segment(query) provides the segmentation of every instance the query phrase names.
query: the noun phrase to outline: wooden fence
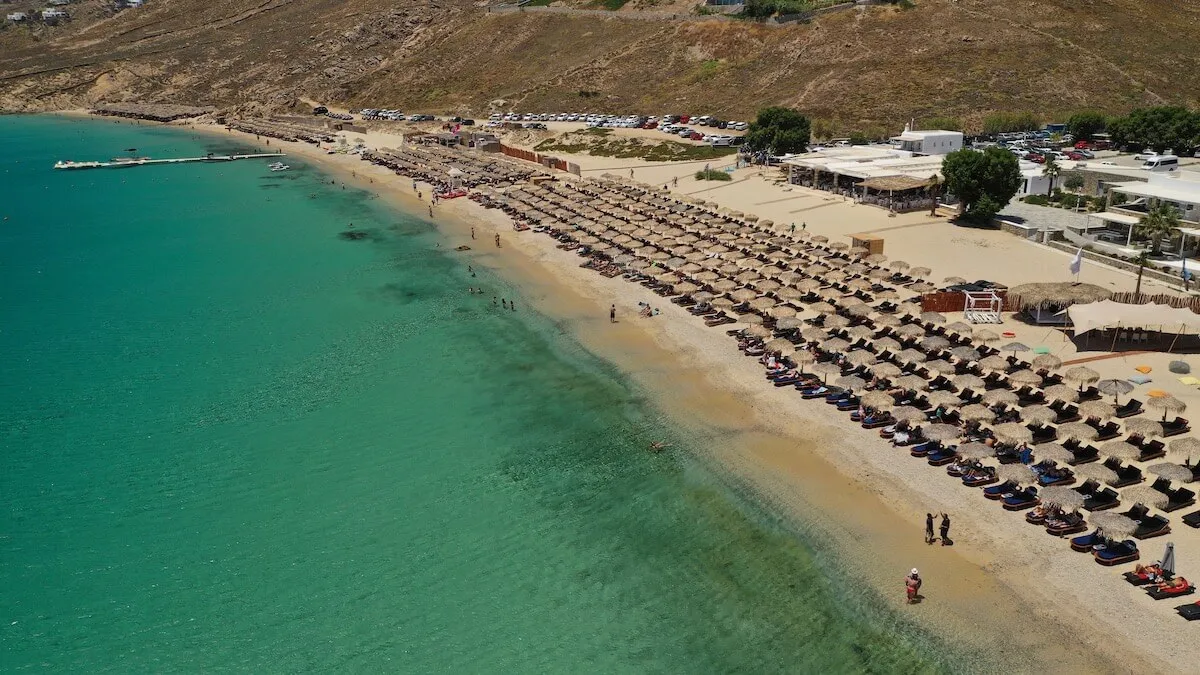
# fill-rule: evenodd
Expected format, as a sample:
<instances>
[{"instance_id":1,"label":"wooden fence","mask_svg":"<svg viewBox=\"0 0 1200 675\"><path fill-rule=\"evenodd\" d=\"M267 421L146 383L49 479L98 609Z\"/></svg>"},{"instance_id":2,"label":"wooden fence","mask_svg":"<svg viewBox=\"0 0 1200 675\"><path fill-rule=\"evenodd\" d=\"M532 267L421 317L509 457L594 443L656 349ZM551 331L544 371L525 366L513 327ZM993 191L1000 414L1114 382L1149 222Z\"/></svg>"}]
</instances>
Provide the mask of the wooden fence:
<instances>
[{"instance_id":1,"label":"wooden fence","mask_svg":"<svg viewBox=\"0 0 1200 675\"><path fill-rule=\"evenodd\" d=\"M1200 313L1200 297L1194 296L1179 296L1164 294L1148 294L1144 293L1139 296L1132 292L1122 292L1113 294L1111 301L1126 304L1147 304L1151 303L1166 304L1178 308L1187 308L1196 313Z\"/></svg>"}]
</instances>

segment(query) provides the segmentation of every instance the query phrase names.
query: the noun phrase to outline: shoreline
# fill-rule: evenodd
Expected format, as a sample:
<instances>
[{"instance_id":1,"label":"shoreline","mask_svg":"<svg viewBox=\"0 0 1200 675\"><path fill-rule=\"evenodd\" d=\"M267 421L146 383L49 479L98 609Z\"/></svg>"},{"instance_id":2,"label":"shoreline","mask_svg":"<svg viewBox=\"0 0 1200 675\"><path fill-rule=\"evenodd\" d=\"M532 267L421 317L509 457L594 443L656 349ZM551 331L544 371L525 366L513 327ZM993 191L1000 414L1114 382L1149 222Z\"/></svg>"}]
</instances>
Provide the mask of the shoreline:
<instances>
[{"instance_id":1,"label":"shoreline","mask_svg":"<svg viewBox=\"0 0 1200 675\"><path fill-rule=\"evenodd\" d=\"M556 249L552 239L529 232L517 237L507 217L461 199L439 204L433 222L451 246L470 242L467 227L476 226L486 238L499 231L507 245L501 249L472 249L463 255L513 282L538 311L562 321L574 339L653 395L653 404L688 432L714 444L696 451L796 528L813 531L833 548L848 567L838 577L867 580L897 612L951 643L969 650L988 650L990 659L1048 672L1185 671L1190 658L1160 632L1155 616L1129 600L1118 576L1086 572L1100 582L1074 592L1082 566L1096 567L1091 561L1065 550L1065 544L1017 522L995 523L993 504L969 498L956 485L936 483L922 462L913 462L868 431L848 427L842 417L764 385L760 368L737 352L721 330L709 330L681 309L642 287L580 269L577 254ZM276 147L309 161L349 185L372 192L406 212L426 218L425 206L392 171L346 155L329 155L311 146L272 139ZM927 509L953 512L957 547L931 549L922 542L918 516ZM930 601L906 610L899 596L901 576L913 565L923 569ZM254 142L253 136L213 126L175 123L168 126ZM1127 624L1140 622L1160 637L1162 645L1130 635ZM655 319L637 319L634 303L640 299L663 309ZM613 327L608 324L606 310L616 302L625 318ZM1108 614L1109 621L1096 628L1096 614ZM987 621L979 621L981 606L988 609ZM1157 655L1172 655L1169 664ZM1068 625L1092 627L1073 631Z\"/></svg>"}]
</instances>

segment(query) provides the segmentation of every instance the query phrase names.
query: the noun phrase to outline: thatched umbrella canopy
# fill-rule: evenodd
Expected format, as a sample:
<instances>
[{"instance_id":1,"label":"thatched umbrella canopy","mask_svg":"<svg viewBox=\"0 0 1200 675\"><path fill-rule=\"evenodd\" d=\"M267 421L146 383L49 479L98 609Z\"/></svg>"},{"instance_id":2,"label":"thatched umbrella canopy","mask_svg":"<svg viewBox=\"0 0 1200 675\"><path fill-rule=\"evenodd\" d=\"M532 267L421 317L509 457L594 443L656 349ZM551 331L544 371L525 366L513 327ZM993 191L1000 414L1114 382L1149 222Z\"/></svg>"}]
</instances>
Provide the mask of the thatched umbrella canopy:
<instances>
[{"instance_id":1,"label":"thatched umbrella canopy","mask_svg":"<svg viewBox=\"0 0 1200 675\"><path fill-rule=\"evenodd\" d=\"M965 362L980 360L980 353L974 348L966 346L957 346L949 349L949 354L955 358Z\"/></svg>"},{"instance_id":2,"label":"thatched umbrella canopy","mask_svg":"<svg viewBox=\"0 0 1200 675\"><path fill-rule=\"evenodd\" d=\"M764 349L773 352L786 352L790 354L794 351L795 347L790 341L784 338L774 338L764 344Z\"/></svg>"},{"instance_id":3,"label":"thatched umbrella canopy","mask_svg":"<svg viewBox=\"0 0 1200 675\"><path fill-rule=\"evenodd\" d=\"M1172 440L1168 445L1168 452L1174 455L1187 457L1200 452L1200 439L1191 436Z\"/></svg>"},{"instance_id":4,"label":"thatched umbrella canopy","mask_svg":"<svg viewBox=\"0 0 1200 675\"><path fill-rule=\"evenodd\" d=\"M982 393L982 401L988 405L997 405L1001 404L1010 405L1016 404L1020 399L1015 392L1007 389L994 389Z\"/></svg>"},{"instance_id":5,"label":"thatched umbrella canopy","mask_svg":"<svg viewBox=\"0 0 1200 675\"><path fill-rule=\"evenodd\" d=\"M1161 477L1171 481L1187 483L1193 481L1193 475L1191 469L1181 465L1167 462L1155 464L1148 467L1147 472Z\"/></svg>"},{"instance_id":6,"label":"thatched umbrella canopy","mask_svg":"<svg viewBox=\"0 0 1200 675\"><path fill-rule=\"evenodd\" d=\"M899 271L903 271L908 269L912 266L910 264L904 261L899 260L889 261L888 266L895 270Z\"/></svg>"},{"instance_id":7,"label":"thatched umbrella canopy","mask_svg":"<svg viewBox=\"0 0 1200 675\"><path fill-rule=\"evenodd\" d=\"M938 351L949 347L950 341L946 338L939 336L930 336L921 340L920 343L921 347L927 351Z\"/></svg>"},{"instance_id":8,"label":"thatched umbrella canopy","mask_svg":"<svg viewBox=\"0 0 1200 675\"><path fill-rule=\"evenodd\" d=\"M1110 484L1117 480L1117 474L1112 470L1100 463L1094 463L1090 464L1086 464L1073 468L1077 478L1085 480L1093 480Z\"/></svg>"},{"instance_id":9,"label":"thatched umbrella canopy","mask_svg":"<svg viewBox=\"0 0 1200 675\"><path fill-rule=\"evenodd\" d=\"M1029 347L1023 343L1014 341L999 347L1000 351L1011 351L1015 354L1021 352L1029 351Z\"/></svg>"},{"instance_id":10,"label":"thatched umbrella canopy","mask_svg":"<svg viewBox=\"0 0 1200 675\"><path fill-rule=\"evenodd\" d=\"M897 327L892 331L897 335L908 338L919 337L925 335L925 330L920 326L913 324L906 324Z\"/></svg>"},{"instance_id":11,"label":"thatched umbrella canopy","mask_svg":"<svg viewBox=\"0 0 1200 675\"><path fill-rule=\"evenodd\" d=\"M985 329L974 330L972 337L973 341L985 344L989 344L1000 340L1000 335L991 330Z\"/></svg>"},{"instance_id":12,"label":"thatched umbrella canopy","mask_svg":"<svg viewBox=\"0 0 1200 675\"><path fill-rule=\"evenodd\" d=\"M1112 291L1094 284L1067 282L1057 283L1032 283L1019 285L1008 289L1007 299L1021 309L1039 308L1046 306L1063 307L1074 304L1095 302L1108 299L1112 296Z\"/></svg>"},{"instance_id":13,"label":"thatched umbrella canopy","mask_svg":"<svg viewBox=\"0 0 1200 675\"><path fill-rule=\"evenodd\" d=\"M769 311L770 316L781 321L787 319L794 319L797 314L797 310L793 307L782 305L772 307Z\"/></svg>"},{"instance_id":14,"label":"thatched umbrella canopy","mask_svg":"<svg viewBox=\"0 0 1200 675\"><path fill-rule=\"evenodd\" d=\"M1101 400L1095 400L1082 403L1079 406L1079 413L1084 417L1090 419L1106 420L1112 418L1115 414L1115 408L1113 405Z\"/></svg>"},{"instance_id":15,"label":"thatched umbrella canopy","mask_svg":"<svg viewBox=\"0 0 1200 675\"><path fill-rule=\"evenodd\" d=\"M854 338L864 338L869 339L874 335L874 331L869 326L860 324L860 325L849 326L849 327L845 329L848 334Z\"/></svg>"},{"instance_id":16,"label":"thatched umbrella canopy","mask_svg":"<svg viewBox=\"0 0 1200 675\"><path fill-rule=\"evenodd\" d=\"M966 421L975 421L990 422L995 419L996 413L986 406L979 404L971 404L963 407L960 411L960 417Z\"/></svg>"},{"instance_id":17,"label":"thatched umbrella canopy","mask_svg":"<svg viewBox=\"0 0 1200 675\"><path fill-rule=\"evenodd\" d=\"M915 375L906 375L893 380L893 385L901 389L917 392L927 390L929 386L928 380Z\"/></svg>"},{"instance_id":18,"label":"thatched umbrella canopy","mask_svg":"<svg viewBox=\"0 0 1200 675\"><path fill-rule=\"evenodd\" d=\"M947 408L948 409L961 407L964 402L954 394L946 391L934 391L927 395L927 399L931 406Z\"/></svg>"},{"instance_id":19,"label":"thatched umbrella canopy","mask_svg":"<svg viewBox=\"0 0 1200 675\"><path fill-rule=\"evenodd\" d=\"M1136 461L1141 452L1140 448L1124 441L1111 441L1102 445L1100 449L1101 454L1124 461Z\"/></svg>"},{"instance_id":20,"label":"thatched umbrella canopy","mask_svg":"<svg viewBox=\"0 0 1200 675\"><path fill-rule=\"evenodd\" d=\"M1112 511L1091 514L1088 518L1090 522L1107 536L1114 539L1121 539L1131 535L1138 529L1138 523L1128 517Z\"/></svg>"},{"instance_id":21,"label":"thatched umbrella canopy","mask_svg":"<svg viewBox=\"0 0 1200 675\"><path fill-rule=\"evenodd\" d=\"M1074 454L1058 443L1043 444L1038 446L1036 454L1037 459L1042 460L1049 460L1057 462L1071 462L1074 458Z\"/></svg>"},{"instance_id":22,"label":"thatched umbrella canopy","mask_svg":"<svg viewBox=\"0 0 1200 675\"><path fill-rule=\"evenodd\" d=\"M1098 431L1093 427L1081 422L1074 422L1058 426L1057 430L1060 438L1073 438L1083 442L1094 440L1098 435Z\"/></svg>"},{"instance_id":23,"label":"thatched umbrella canopy","mask_svg":"<svg viewBox=\"0 0 1200 675\"><path fill-rule=\"evenodd\" d=\"M1052 370L1062 367L1062 359L1057 356L1050 354L1040 354L1033 359L1031 364L1034 368Z\"/></svg>"},{"instance_id":24,"label":"thatched umbrella canopy","mask_svg":"<svg viewBox=\"0 0 1200 675\"><path fill-rule=\"evenodd\" d=\"M871 365L871 371L876 377L890 379L899 377L902 371L899 367L892 363L888 362L884 362Z\"/></svg>"},{"instance_id":25,"label":"thatched umbrella canopy","mask_svg":"<svg viewBox=\"0 0 1200 675\"><path fill-rule=\"evenodd\" d=\"M1121 493L1121 497L1128 503L1141 504L1150 508L1160 509L1167 505L1169 499L1167 495L1149 486L1142 485L1126 488Z\"/></svg>"},{"instance_id":26,"label":"thatched umbrella canopy","mask_svg":"<svg viewBox=\"0 0 1200 675\"><path fill-rule=\"evenodd\" d=\"M863 378L851 375L839 377L835 382L836 385L851 391L855 391L865 389L867 383Z\"/></svg>"},{"instance_id":27,"label":"thatched umbrella canopy","mask_svg":"<svg viewBox=\"0 0 1200 675\"><path fill-rule=\"evenodd\" d=\"M831 329L846 327L850 322L849 319L843 316L834 314L836 315L828 315L824 320L825 327Z\"/></svg>"},{"instance_id":28,"label":"thatched umbrella canopy","mask_svg":"<svg viewBox=\"0 0 1200 675\"><path fill-rule=\"evenodd\" d=\"M1003 465L997 468L996 476L1005 481L1010 481L1022 485L1032 484L1036 481L1037 475L1032 469L1022 464L1013 464Z\"/></svg>"},{"instance_id":29,"label":"thatched umbrella canopy","mask_svg":"<svg viewBox=\"0 0 1200 675\"><path fill-rule=\"evenodd\" d=\"M918 350L909 348L902 350L896 354L897 359L910 363L923 363L927 358L926 354Z\"/></svg>"},{"instance_id":30,"label":"thatched umbrella canopy","mask_svg":"<svg viewBox=\"0 0 1200 675\"><path fill-rule=\"evenodd\" d=\"M950 441L959 438L962 432L960 428L956 426L947 424L930 424L922 427L922 434L927 438L931 440L944 441Z\"/></svg>"},{"instance_id":31,"label":"thatched umbrella canopy","mask_svg":"<svg viewBox=\"0 0 1200 675\"><path fill-rule=\"evenodd\" d=\"M1119 403L1119 396L1130 392L1134 389L1134 385L1126 380L1116 379L1107 379L1099 382L1097 385L1098 390L1102 393L1114 396L1114 400Z\"/></svg>"},{"instance_id":32,"label":"thatched umbrella canopy","mask_svg":"<svg viewBox=\"0 0 1200 675\"><path fill-rule=\"evenodd\" d=\"M749 313L739 316L738 321L749 324L757 325L761 325L764 323L764 319L759 314Z\"/></svg>"},{"instance_id":33,"label":"thatched umbrella canopy","mask_svg":"<svg viewBox=\"0 0 1200 675\"><path fill-rule=\"evenodd\" d=\"M846 353L844 357L847 362L855 366L870 366L876 362L876 357L872 352L862 349L857 349Z\"/></svg>"},{"instance_id":34,"label":"thatched umbrella canopy","mask_svg":"<svg viewBox=\"0 0 1200 675\"><path fill-rule=\"evenodd\" d=\"M929 360L925 363L925 367L930 371L945 375L955 372L955 366L944 359Z\"/></svg>"},{"instance_id":35,"label":"thatched umbrella canopy","mask_svg":"<svg viewBox=\"0 0 1200 675\"><path fill-rule=\"evenodd\" d=\"M947 323L946 317L939 312L930 311L920 313L920 318L923 322L939 324Z\"/></svg>"},{"instance_id":36,"label":"thatched umbrella canopy","mask_svg":"<svg viewBox=\"0 0 1200 675\"><path fill-rule=\"evenodd\" d=\"M1028 423L1044 425L1053 422L1057 417L1057 412L1044 405L1032 405L1024 408L1020 410L1021 419Z\"/></svg>"},{"instance_id":37,"label":"thatched umbrella canopy","mask_svg":"<svg viewBox=\"0 0 1200 675\"><path fill-rule=\"evenodd\" d=\"M745 330L746 334L754 337L763 338L769 337L772 332L760 323L758 324L750 324Z\"/></svg>"},{"instance_id":38,"label":"thatched umbrella canopy","mask_svg":"<svg viewBox=\"0 0 1200 675\"><path fill-rule=\"evenodd\" d=\"M861 398L862 405L878 411L888 411L895 407L895 401L891 396L884 392L880 391L872 391L864 394Z\"/></svg>"},{"instance_id":39,"label":"thatched umbrella canopy","mask_svg":"<svg viewBox=\"0 0 1200 675\"><path fill-rule=\"evenodd\" d=\"M922 278L928 277L932 272L931 268L925 267L912 267L909 271L910 275L915 277Z\"/></svg>"},{"instance_id":40,"label":"thatched umbrella canopy","mask_svg":"<svg viewBox=\"0 0 1200 675\"><path fill-rule=\"evenodd\" d=\"M1066 370L1063 374L1064 381L1078 384L1081 390L1084 385L1091 384L1099 381L1100 375L1096 371L1084 366L1076 366Z\"/></svg>"},{"instance_id":41,"label":"thatched umbrella canopy","mask_svg":"<svg viewBox=\"0 0 1200 675\"><path fill-rule=\"evenodd\" d=\"M967 374L959 375L953 378L952 383L955 387L961 391L966 389L981 390L985 387L985 383L982 377L967 373Z\"/></svg>"},{"instance_id":42,"label":"thatched umbrella canopy","mask_svg":"<svg viewBox=\"0 0 1200 675\"><path fill-rule=\"evenodd\" d=\"M885 350L895 353L901 349L901 344L893 338L889 337L882 337L880 338L875 338L871 341L874 347L881 352Z\"/></svg>"},{"instance_id":43,"label":"thatched umbrella canopy","mask_svg":"<svg viewBox=\"0 0 1200 675\"><path fill-rule=\"evenodd\" d=\"M916 422L923 422L928 418L925 412L911 406L898 406L891 409L891 415L898 421L906 421L911 423Z\"/></svg>"},{"instance_id":44,"label":"thatched umbrella canopy","mask_svg":"<svg viewBox=\"0 0 1200 675\"><path fill-rule=\"evenodd\" d=\"M981 442L968 442L957 445L957 452L964 457L975 459L981 459L995 456L995 450L993 447Z\"/></svg>"},{"instance_id":45,"label":"thatched umbrella canopy","mask_svg":"<svg viewBox=\"0 0 1200 675\"><path fill-rule=\"evenodd\" d=\"M730 309L735 305L734 301L725 297L718 297L711 300L710 304L715 307L722 309Z\"/></svg>"},{"instance_id":46,"label":"thatched umbrella canopy","mask_svg":"<svg viewBox=\"0 0 1200 675\"><path fill-rule=\"evenodd\" d=\"M956 321L946 325L945 330L949 332L953 332L960 335L966 336L970 336L974 330L973 326L962 321Z\"/></svg>"},{"instance_id":47,"label":"thatched umbrella canopy","mask_svg":"<svg viewBox=\"0 0 1200 675\"><path fill-rule=\"evenodd\" d=\"M1147 398L1145 405L1149 408L1162 411L1164 422L1169 414L1177 414L1186 410L1186 404L1173 396L1168 395L1166 396L1151 396Z\"/></svg>"},{"instance_id":48,"label":"thatched umbrella canopy","mask_svg":"<svg viewBox=\"0 0 1200 675\"><path fill-rule=\"evenodd\" d=\"M812 372L821 376L825 382L830 375L840 375L841 371L841 368L835 364L826 362L824 363L818 363L812 366Z\"/></svg>"},{"instance_id":49,"label":"thatched umbrella canopy","mask_svg":"<svg viewBox=\"0 0 1200 675\"><path fill-rule=\"evenodd\" d=\"M1062 384L1046 387L1043 391L1048 399L1058 399L1068 403L1073 403L1078 400L1080 392L1071 386Z\"/></svg>"},{"instance_id":50,"label":"thatched umbrella canopy","mask_svg":"<svg viewBox=\"0 0 1200 675\"><path fill-rule=\"evenodd\" d=\"M1151 419L1137 417L1124 420L1123 423L1124 429L1127 433L1134 434L1147 438L1162 436L1164 431L1161 425L1158 421Z\"/></svg>"},{"instance_id":51,"label":"thatched umbrella canopy","mask_svg":"<svg viewBox=\"0 0 1200 675\"><path fill-rule=\"evenodd\" d=\"M1010 422L998 425L994 428L994 432L997 439L1003 442L1014 444L1029 443L1032 439L1032 432L1022 424Z\"/></svg>"},{"instance_id":52,"label":"thatched umbrella canopy","mask_svg":"<svg viewBox=\"0 0 1200 675\"><path fill-rule=\"evenodd\" d=\"M810 342L820 342L826 340L828 337L828 332L822 328L814 326L803 327L800 333L801 338Z\"/></svg>"},{"instance_id":53,"label":"thatched umbrella canopy","mask_svg":"<svg viewBox=\"0 0 1200 675\"><path fill-rule=\"evenodd\" d=\"M840 338L832 338L819 345L822 350L831 353L839 353L843 352L849 348L850 344L848 341Z\"/></svg>"},{"instance_id":54,"label":"thatched umbrella canopy","mask_svg":"<svg viewBox=\"0 0 1200 675\"><path fill-rule=\"evenodd\" d=\"M1062 486L1051 486L1040 491L1039 497L1043 503L1051 503L1056 504L1065 510L1076 510L1083 506L1085 499L1083 495L1068 487Z\"/></svg>"},{"instance_id":55,"label":"thatched umbrella canopy","mask_svg":"<svg viewBox=\"0 0 1200 675\"><path fill-rule=\"evenodd\" d=\"M1019 384L1038 386L1042 384L1043 377L1032 371L1026 369L1016 371L1008 375L1008 379L1012 382Z\"/></svg>"},{"instance_id":56,"label":"thatched umbrella canopy","mask_svg":"<svg viewBox=\"0 0 1200 675\"><path fill-rule=\"evenodd\" d=\"M986 369L996 371L1006 371L1010 364L1002 357L998 355L993 355L991 356L985 357L978 362L979 366Z\"/></svg>"}]
</instances>

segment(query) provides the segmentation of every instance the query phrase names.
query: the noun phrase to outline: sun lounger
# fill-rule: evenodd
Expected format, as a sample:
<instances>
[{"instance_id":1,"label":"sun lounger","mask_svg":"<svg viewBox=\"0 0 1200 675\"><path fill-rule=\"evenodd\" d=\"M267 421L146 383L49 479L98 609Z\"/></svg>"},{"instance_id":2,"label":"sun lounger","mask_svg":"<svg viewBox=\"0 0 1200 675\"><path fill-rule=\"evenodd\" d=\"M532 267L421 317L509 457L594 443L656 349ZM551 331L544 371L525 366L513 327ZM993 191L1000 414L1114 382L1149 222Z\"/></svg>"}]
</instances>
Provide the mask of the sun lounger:
<instances>
[{"instance_id":1,"label":"sun lounger","mask_svg":"<svg viewBox=\"0 0 1200 675\"><path fill-rule=\"evenodd\" d=\"M1038 482L1041 487L1060 486L1068 486L1074 484L1076 479L1072 472L1068 471L1061 475L1057 476L1043 475L1038 477Z\"/></svg>"},{"instance_id":2,"label":"sun lounger","mask_svg":"<svg viewBox=\"0 0 1200 675\"><path fill-rule=\"evenodd\" d=\"M910 447L910 455L919 458L923 458L927 456L931 453L941 448L941 444L936 441L927 441L922 443L916 444Z\"/></svg>"},{"instance_id":3,"label":"sun lounger","mask_svg":"<svg viewBox=\"0 0 1200 675\"><path fill-rule=\"evenodd\" d=\"M1185 433L1190 431L1190 426L1187 420L1181 417L1177 417L1169 422L1159 422L1163 429L1163 437L1169 437Z\"/></svg>"},{"instance_id":4,"label":"sun lounger","mask_svg":"<svg viewBox=\"0 0 1200 675\"><path fill-rule=\"evenodd\" d=\"M1077 447L1073 449L1069 447L1064 442L1064 446L1073 453L1073 459L1068 461L1068 464L1074 466L1094 462L1099 460L1099 451L1095 446L1089 445L1085 447ZM1074 444L1078 446L1078 440Z\"/></svg>"},{"instance_id":5,"label":"sun lounger","mask_svg":"<svg viewBox=\"0 0 1200 675\"><path fill-rule=\"evenodd\" d=\"M880 414L882 415L877 415L862 422L862 427L866 429L874 429L888 426L895 423L897 421L889 414Z\"/></svg>"},{"instance_id":6,"label":"sun lounger","mask_svg":"<svg viewBox=\"0 0 1200 675\"><path fill-rule=\"evenodd\" d=\"M1200 602L1177 606L1176 611L1187 620L1192 621L1200 619Z\"/></svg>"},{"instance_id":7,"label":"sun lounger","mask_svg":"<svg viewBox=\"0 0 1200 675\"><path fill-rule=\"evenodd\" d=\"M1119 514L1138 522L1143 518L1147 517L1149 513L1149 509L1144 505L1140 504L1136 504L1125 512Z\"/></svg>"},{"instance_id":8,"label":"sun lounger","mask_svg":"<svg viewBox=\"0 0 1200 675\"><path fill-rule=\"evenodd\" d=\"M1088 479L1083 483L1073 488L1073 490L1086 498L1094 494L1100 487L1099 482L1093 479Z\"/></svg>"},{"instance_id":9,"label":"sun lounger","mask_svg":"<svg viewBox=\"0 0 1200 675\"><path fill-rule=\"evenodd\" d=\"M1119 495L1116 491L1106 487L1087 498L1082 507L1089 512L1094 512L1112 509L1120 505Z\"/></svg>"},{"instance_id":10,"label":"sun lounger","mask_svg":"<svg viewBox=\"0 0 1200 675\"><path fill-rule=\"evenodd\" d=\"M1063 515L1057 518L1049 519L1046 524L1045 529L1047 533L1056 536L1065 536L1086 531L1087 525L1082 515L1077 513Z\"/></svg>"},{"instance_id":11,"label":"sun lounger","mask_svg":"<svg viewBox=\"0 0 1200 675\"><path fill-rule=\"evenodd\" d=\"M861 401L859 397L854 396L834 402L837 410L843 412L854 410L859 406Z\"/></svg>"},{"instance_id":12,"label":"sun lounger","mask_svg":"<svg viewBox=\"0 0 1200 675\"><path fill-rule=\"evenodd\" d=\"M1011 496L1003 498L1003 509L1010 511L1018 511L1032 508L1041 503L1037 496L1036 488L1028 487L1023 490L1015 493Z\"/></svg>"},{"instance_id":13,"label":"sun lounger","mask_svg":"<svg viewBox=\"0 0 1200 675\"><path fill-rule=\"evenodd\" d=\"M1130 399L1127 402L1116 408L1116 417L1120 419L1131 417L1140 414L1142 411L1142 402L1136 399Z\"/></svg>"},{"instance_id":14,"label":"sun lounger","mask_svg":"<svg viewBox=\"0 0 1200 675\"><path fill-rule=\"evenodd\" d=\"M1101 393L1095 386L1091 386L1079 394L1078 402L1085 402L1097 400L1101 399Z\"/></svg>"},{"instance_id":15,"label":"sun lounger","mask_svg":"<svg viewBox=\"0 0 1200 675\"><path fill-rule=\"evenodd\" d=\"M1110 420L1108 423L1096 426L1099 435L1094 441L1100 442L1114 439L1120 437L1121 429L1119 423Z\"/></svg>"},{"instance_id":16,"label":"sun lounger","mask_svg":"<svg viewBox=\"0 0 1200 675\"><path fill-rule=\"evenodd\" d=\"M932 466L943 466L952 462L959 457L955 450L947 448L942 448L927 455L927 462Z\"/></svg>"},{"instance_id":17,"label":"sun lounger","mask_svg":"<svg viewBox=\"0 0 1200 675\"><path fill-rule=\"evenodd\" d=\"M1101 534L1098 529L1086 535L1072 538L1069 543L1071 549L1080 552L1090 552L1098 545L1103 545L1109 543L1109 539Z\"/></svg>"},{"instance_id":18,"label":"sun lounger","mask_svg":"<svg viewBox=\"0 0 1200 675\"><path fill-rule=\"evenodd\" d=\"M1169 579L1174 575L1168 574L1163 574L1161 568L1156 564L1143 567L1143 571L1140 574L1136 571L1125 572L1122 576L1130 585L1139 586L1144 586L1157 583L1159 579Z\"/></svg>"},{"instance_id":19,"label":"sun lounger","mask_svg":"<svg viewBox=\"0 0 1200 675\"><path fill-rule=\"evenodd\" d=\"M1135 561L1141 558L1136 543L1131 540L1121 542L1112 544L1093 551L1094 561L1103 566L1113 566Z\"/></svg>"},{"instance_id":20,"label":"sun lounger","mask_svg":"<svg viewBox=\"0 0 1200 675\"><path fill-rule=\"evenodd\" d=\"M1057 439L1057 429L1053 426L1039 426L1027 425L1032 434L1031 443L1035 445L1051 442Z\"/></svg>"},{"instance_id":21,"label":"sun lounger","mask_svg":"<svg viewBox=\"0 0 1200 675\"><path fill-rule=\"evenodd\" d=\"M1182 518L1183 522L1193 528L1200 528L1200 511L1195 511Z\"/></svg>"},{"instance_id":22,"label":"sun lounger","mask_svg":"<svg viewBox=\"0 0 1200 675\"><path fill-rule=\"evenodd\" d=\"M1156 585L1146 589L1147 594L1153 599L1158 600L1188 596L1195 592L1195 585L1180 577L1180 580L1186 584L1179 588L1173 588L1163 589Z\"/></svg>"},{"instance_id":23,"label":"sun lounger","mask_svg":"<svg viewBox=\"0 0 1200 675\"><path fill-rule=\"evenodd\" d=\"M1161 509L1163 512L1171 512L1192 506L1196 503L1196 494L1191 490L1181 487L1167 493L1169 500L1168 504Z\"/></svg>"},{"instance_id":24,"label":"sun lounger","mask_svg":"<svg viewBox=\"0 0 1200 675\"><path fill-rule=\"evenodd\" d=\"M1137 539L1146 539L1165 535L1170 532L1170 528L1168 519L1162 516L1155 516L1146 517L1141 519L1138 527L1132 535Z\"/></svg>"},{"instance_id":25,"label":"sun lounger","mask_svg":"<svg viewBox=\"0 0 1200 675\"><path fill-rule=\"evenodd\" d=\"M993 471L991 472L977 472L965 475L961 479L963 484L968 487L982 487L995 483L998 479Z\"/></svg>"},{"instance_id":26,"label":"sun lounger","mask_svg":"<svg viewBox=\"0 0 1200 675\"><path fill-rule=\"evenodd\" d=\"M807 389L801 389L803 399L811 399L824 398L837 388L835 388L820 386Z\"/></svg>"},{"instance_id":27,"label":"sun lounger","mask_svg":"<svg viewBox=\"0 0 1200 675\"><path fill-rule=\"evenodd\" d=\"M1067 405L1058 411L1058 417L1054 420L1054 424L1059 425L1079 421L1081 417L1076 406L1072 405Z\"/></svg>"},{"instance_id":28,"label":"sun lounger","mask_svg":"<svg viewBox=\"0 0 1200 675\"><path fill-rule=\"evenodd\" d=\"M1120 461L1110 457L1104 461L1104 466L1114 471L1117 475L1117 480L1108 484L1115 488L1122 488L1142 482L1144 478L1140 469L1131 465L1123 465Z\"/></svg>"},{"instance_id":29,"label":"sun lounger","mask_svg":"<svg viewBox=\"0 0 1200 675\"><path fill-rule=\"evenodd\" d=\"M1023 406L1021 407L1044 403L1045 399L1045 395L1043 391L1038 390L1028 392L1023 395L1018 393L1018 405Z\"/></svg>"}]
</instances>

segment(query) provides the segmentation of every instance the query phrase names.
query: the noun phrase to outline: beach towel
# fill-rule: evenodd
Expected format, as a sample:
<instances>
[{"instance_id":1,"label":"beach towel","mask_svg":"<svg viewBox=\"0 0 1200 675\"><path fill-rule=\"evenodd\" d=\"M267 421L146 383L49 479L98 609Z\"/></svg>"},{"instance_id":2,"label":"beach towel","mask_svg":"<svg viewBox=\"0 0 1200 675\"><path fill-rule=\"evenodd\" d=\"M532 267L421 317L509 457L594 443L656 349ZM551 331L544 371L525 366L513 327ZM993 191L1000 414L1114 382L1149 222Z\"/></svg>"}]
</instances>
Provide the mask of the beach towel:
<instances>
[{"instance_id":1,"label":"beach towel","mask_svg":"<svg viewBox=\"0 0 1200 675\"><path fill-rule=\"evenodd\" d=\"M1191 386L1200 385L1200 380L1195 377L1191 376L1184 376L1177 379L1183 384Z\"/></svg>"},{"instance_id":2,"label":"beach towel","mask_svg":"<svg viewBox=\"0 0 1200 675\"><path fill-rule=\"evenodd\" d=\"M1150 373L1152 370L1151 366L1141 365L1134 368L1137 371L1141 373L1146 374Z\"/></svg>"},{"instance_id":3,"label":"beach towel","mask_svg":"<svg viewBox=\"0 0 1200 675\"><path fill-rule=\"evenodd\" d=\"M1133 376L1127 379L1134 384L1146 384L1152 381L1152 378L1144 375Z\"/></svg>"}]
</instances>

